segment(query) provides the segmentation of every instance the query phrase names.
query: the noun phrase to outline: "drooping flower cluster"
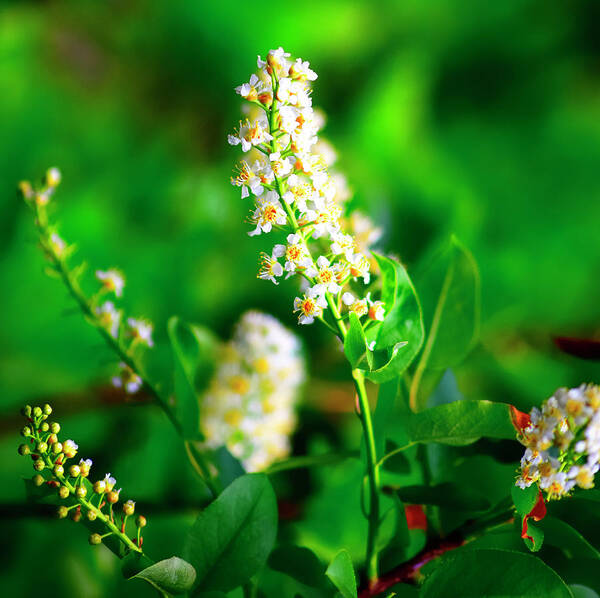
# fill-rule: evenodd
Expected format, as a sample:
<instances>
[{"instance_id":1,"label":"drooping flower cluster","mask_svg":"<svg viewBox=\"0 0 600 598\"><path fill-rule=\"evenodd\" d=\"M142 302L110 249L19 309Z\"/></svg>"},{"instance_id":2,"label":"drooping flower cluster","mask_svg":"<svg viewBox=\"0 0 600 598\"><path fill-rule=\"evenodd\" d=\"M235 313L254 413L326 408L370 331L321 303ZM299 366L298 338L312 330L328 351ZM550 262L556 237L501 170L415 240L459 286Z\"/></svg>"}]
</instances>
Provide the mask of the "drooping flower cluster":
<instances>
[{"instance_id":1,"label":"drooping flower cluster","mask_svg":"<svg viewBox=\"0 0 600 598\"><path fill-rule=\"evenodd\" d=\"M120 520L117 525L116 505L119 501L121 489L115 489L116 481L109 472L101 479L92 484L89 480L92 464L92 459L76 459L79 447L72 439L61 440L58 435L61 429L60 423L47 421L52 412L51 406L47 404L42 407L24 406L22 413L28 422L20 433L28 442L19 446L19 454L31 457L36 474L32 480L35 487L44 487L55 492L63 504L58 507L57 514L60 519L70 516L73 521L79 522L84 515L90 522L96 522L97 532L92 533L89 537L90 544L100 544L105 537L116 536L126 549L141 552L142 543L141 530L146 524L146 518L140 515L136 518L136 537L130 538L127 534L127 521L135 512L135 501L129 500L122 503Z\"/></svg>"},{"instance_id":2,"label":"drooping flower cluster","mask_svg":"<svg viewBox=\"0 0 600 598\"><path fill-rule=\"evenodd\" d=\"M274 461L285 457L290 451L289 437L296 424L295 408L300 386L304 378L304 367L299 340L271 316L253 311L244 314L235 329L233 339L224 346L215 374L205 395L200 398L200 424L207 448L216 448L225 445L230 452L243 463L246 470L251 472L264 469Z\"/></svg>"},{"instance_id":3,"label":"drooping flower cluster","mask_svg":"<svg viewBox=\"0 0 600 598\"><path fill-rule=\"evenodd\" d=\"M122 360L119 364L119 374L113 377L112 381L115 386L124 388L130 394L136 392L142 385L142 379L136 369L131 367L135 348L142 345L153 347L152 333L154 328L151 323L143 319L128 318L124 323L123 311L117 308L114 300L106 299L107 295L113 294L116 300L122 298L125 285L124 275L118 269L96 270L95 276L100 285L96 293L91 297L85 296L79 284L79 279L84 269L85 263L73 268L68 265L68 258L74 253L74 247L67 244L59 235L54 225L49 224L47 210L51 198L61 180L60 170L51 167L47 172L41 188L36 189L27 181L19 183L19 189L27 204L34 210L39 236L40 244L50 264L49 272L60 278L78 303L87 319L101 331L119 355L126 356L129 365Z\"/></svg>"},{"instance_id":4,"label":"drooping flower cluster","mask_svg":"<svg viewBox=\"0 0 600 598\"><path fill-rule=\"evenodd\" d=\"M549 499L558 499L568 494L576 487L587 489L594 487L594 477L600 468L600 386L585 384L573 389L560 388L547 400L543 403L541 409L534 407L530 414L530 419L522 429L519 440L527 447L521 462L521 473L516 483L522 489L537 483Z\"/></svg>"},{"instance_id":5,"label":"drooping flower cluster","mask_svg":"<svg viewBox=\"0 0 600 598\"><path fill-rule=\"evenodd\" d=\"M349 194L343 177L329 175L328 165L335 161L335 153L329 144L319 139L317 134L324 120L312 107L311 83L318 77L307 62L297 58L294 62L282 48L269 51L265 61L258 57L258 73L251 76L250 81L236 88L236 92L253 106L262 109L256 118L241 123L237 131L228 137L230 145L240 145L244 153L250 152L250 158L242 162L232 184L241 187L242 198L254 196L255 206L250 219L254 227L250 235L268 233L275 229L287 232L284 243L275 244L271 254L262 255L259 277L276 283L284 274L288 277L299 274L303 277L304 293L293 302L301 324L310 324L317 318L324 319L324 311L330 309L335 320L340 320L342 308L353 311L360 317L383 319L386 307L379 303L379 309L371 310L371 299L357 285L370 283L371 265L366 253L368 245L377 239L379 233L372 227L365 228L365 221L357 223L363 234L360 243L343 226L343 207ZM358 299L351 291L357 287Z\"/></svg>"}]
</instances>

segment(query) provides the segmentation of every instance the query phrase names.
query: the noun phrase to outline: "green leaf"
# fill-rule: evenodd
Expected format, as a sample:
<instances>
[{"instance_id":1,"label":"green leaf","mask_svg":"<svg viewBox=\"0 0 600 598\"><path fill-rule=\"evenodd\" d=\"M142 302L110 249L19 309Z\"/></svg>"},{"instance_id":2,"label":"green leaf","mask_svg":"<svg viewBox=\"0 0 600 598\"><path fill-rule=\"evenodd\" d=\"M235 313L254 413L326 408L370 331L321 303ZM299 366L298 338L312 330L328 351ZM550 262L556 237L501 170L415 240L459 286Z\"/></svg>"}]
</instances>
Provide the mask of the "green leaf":
<instances>
[{"instance_id":1,"label":"green leaf","mask_svg":"<svg viewBox=\"0 0 600 598\"><path fill-rule=\"evenodd\" d=\"M390 428L394 432L389 436L397 445L395 452L403 450L418 443L431 442L460 446L470 444L483 437L506 439L514 439L515 434L510 417L509 405L487 401L466 400L437 406L414 414L403 414L394 421L396 425Z\"/></svg>"},{"instance_id":2,"label":"green leaf","mask_svg":"<svg viewBox=\"0 0 600 598\"><path fill-rule=\"evenodd\" d=\"M545 535L544 531L535 524L530 520L528 520L527 525L527 533L528 537L523 538L524 543L531 552L537 552L541 549L544 542ZM522 527L522 524L518 527Z\"/></svg>"},{"instance_id":3,"label":"green leaf","mask_svg":"<svg viewBox=\"0 0 600 598\"><path fill-rule=\"evenodd\" d=\"M375 347L377 351L388 350L387 358L381 361L388 362L393 358L391 354L396 347L396 354L401 357L394 361L393 368L397 375L401 374L411 363L420 349L423 342L424 332L422 314L418 298L413 285L404 267L397 261L381 255L374 254L382 272L382 300L385 304L385 318L382 323L369 329L366 334L368 342L376 341ZM406 348L401 351L397 351L399 343Z\"/></svg>"},{"instance_id":4,"label":"green leaf","mask_svg":"<svg viewBox=\"0 0 600 598\"><path fill-rule=\"evenodd\" d=\"M139 578L144 580L159 590L171 594L180 594L189 590L193 585L196 577L196 573L192 565L180 558L174 556L170 558L160 561L146 568L129 579Z\"/></svg>"},{"instance_id":5,"label":"green leaf","mask_svg":"<svg viewBox=\"0 0 600 598\"><path fill-rule=\"evenodd\" d=\"M344 351L353 369L357 368L362 365L363 368L371 369L373 356L368 347L363 327L358 317L354 312L350 312L349 317L349 327L344 342Z\"/></svg>"},{"instance_id":6,"label":"green leaf","mask_svg":"<svg viewBox=\"0 0 600 598\"><path fill-rule=\"evenodd\" d=\"M443 370L459 364L474 345L479 335L480 311L480 283L478 269L472 254L453 236L448 246L435 255L418 279L418 287L422 301L424 318L427 330L427 340L413 378L410 395L412 409L418 412L425 404L428 395L418 390L426 370Z\"/></svg>"},{"instance_id":7,"label":"green leaf","mask_svg":"<svg viewBox=\"0 0 600 598\"><path fill-rule=\"evenodd\" d=\"M586 540L584 536L572 526L558 518L548 516L539 524L544 531L547 543L557 547L567 554L569 558L586 559L600 559L600 552Z\"/></svg>"},{"instance_id":8,"label":"green leaf","mask_svg":"<svg viewBox=\"0 0 600 598\"><path fill-rule=\"evenodd\" d=\"M174 359L174 388L176 400L175 414L183 429L183 434L186 439L198 439L200 435L199 428L199 410L198 397L211 378L214 368L217 341L212 333L204 328L184 323L178 317L174 316L169 319L167 328Z\"/></svg>"},{"instance_id":9,"label":"green leaf","mask_svg":"<svg viewBox=\"0 0 600 598\"><path fill-rule=\"evenodd\" d=\"M401 350L409 344L406 340L405 342L396 343L388 353L386 362L382 365L368 372L365 372L365 376L371 381L377 384L380 384L396 378L399 374L405 370L408 365L406 353Z\"/></svg>"},{"instance_id":10,"label":"green leaf","mask_svg":"<svg viewBox=\"0 0 600 598\"><path fill-rule=\"evenodd\" d=\"M327 587L327 581L325 575L325 567L313 552L308 548L297 546L282 546L275 549L269 558L268 563L269 567L274 570L285 574L305 585L316 588L322 588Z\"/></svg>"},{"instance_id":11,"label":"green leaf","mask_svg":"<svg viewBox=\"0 0 600 598\"><path fill-rule=\"evenodd\" d=\"M199 515L189 532L183 556L195 567L197 574L197 584L203 591L212 590L228 591L244 583L264 565L274 545L277 528L277 509L275 495L267 476L263 474L249 474L238 478L212 503Z\"/></svg>"},{"instance_id":12,"label":"green leaf","mask_svg":"<svg viewBox=\"0 0 600 598\"><path fill-rule=\"evenodd\" d=\"M353 565L350 555L346 550L342 549L333 559L327 569L326 574L340 592L344 598L357 598L357 588Z\"/></svg>"},{"instance_id":13,"label":"green leaf","mask_svg":"<svg viewBox=\"0 0 600 598\"><path fill-rule=\"evenodd\" d=\"M505 550L489 549L476 550L460 549L448 553L437 563L433 562L426 567L427 576L420 593L420 598L446 598L450 596L459 596L463 598L480 598L484 596L531 598L573 598L571 591L557 573L536 557L529 554Z\"/></svg>"},{"instance_id":14,"label":"green leaf","mask_svg":"<svg viewBox=\"0 0 600 598\"><path fill-rule=\"evenodd\" d=\"M514 484L511 488L511 495L517 511L521 516L528 515L534 507L538 499L539 491L537 484L533 484L527 488L522 489Z\"/></svg>"},{"instance_id":15,"label":"green leaf","mask_svg":"<svg viewBox=\"0 0 600 598\"><path fill-rule=\"evenodd\" d=\"M410 486L403 486L393 489L394 493L405 503L411 504L432 505L445 507L453 509L476 511L484 511L490 508L491 504L484 496L479 494L471 488L467 488L462 485L449 482L443 483L431 486L416 485Z\"/></svg>"},{"instance_id":16,"label":"green leaf","mask_svg":"<svg viewBox=\"0 0 600 598\"><path fill-rule=\"evenodd\" d=\"M576 584L570 584L570 588L574 598L600 598L596 592L590 588L582 585Z\"/></svg>"}]
</instances>

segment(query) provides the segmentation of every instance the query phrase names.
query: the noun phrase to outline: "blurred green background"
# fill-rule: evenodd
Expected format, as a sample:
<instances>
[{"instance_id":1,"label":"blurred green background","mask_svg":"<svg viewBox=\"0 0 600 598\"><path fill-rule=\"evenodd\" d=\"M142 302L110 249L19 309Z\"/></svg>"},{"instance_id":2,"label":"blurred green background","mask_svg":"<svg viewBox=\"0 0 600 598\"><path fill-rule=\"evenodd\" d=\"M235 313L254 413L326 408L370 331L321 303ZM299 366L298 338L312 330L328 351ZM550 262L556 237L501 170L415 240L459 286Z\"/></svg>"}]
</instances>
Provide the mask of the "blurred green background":
<instances>
[{"instance_id":1,"label":"blurred green background","mask_svg":"<svg viewBox=\"0 0 600 598\"><path fill-rule=\"evenodd\" d=\"M85 533L75 525L43 519L23 505L22 475L30 475L29 465L16 456L19 405L51 398L65 416L59 420L101 470L115 473L128 494L148 506L156 539L175 553L184 524L194 516L186 507L194 493L193 477L166 421L151 409L110 404L97 391L111 371L110 355L80 316L64 313L71 305L59 283L45 277L30 214L15 196L15 184L23 178L38 179L49 165L60 166L64 178L57 196L60 232L94 268L118 266L128 275L124 306L155 321L157 341L165 341L165 321L172 313L211 327L225 339L242 311L251 307L271 312L292 328L292 282L276 287L255 279L258 251L268 244L246 236L247 205L228 181L239 152L226 145L226 136L239 120L240 102L232 90L254 70L256 55L278 45L310 62L319 74L313 97L329 116L325 134L335 146L359 207L385 228L384 248L399 255L411 270L431 245L454 231L472 251L481 269L483 304L482 342L456 376L465 396L507 401L525 408L542 400L557 387L600 378L598 365L560 354L551 344L552 335L600 335L600 39L595 28L600 17L600 4L594 1L548 2L519 0L483 4L472 0L381 2L304 2L299 5L222 2L79 2L5 2L0 9L0 267L2 324L0 328L1 434L0 515L3 519L1 585L8 596L28 596L41 586L47 595L103 596L152 595L141 583L130 587L120 579L112 554L85 546ZM299 329L307 345L312 377L329 383L345 373L324 332ZM323 418L333 428L346 422L345 415Z\"/></svg>"}]
</instances>

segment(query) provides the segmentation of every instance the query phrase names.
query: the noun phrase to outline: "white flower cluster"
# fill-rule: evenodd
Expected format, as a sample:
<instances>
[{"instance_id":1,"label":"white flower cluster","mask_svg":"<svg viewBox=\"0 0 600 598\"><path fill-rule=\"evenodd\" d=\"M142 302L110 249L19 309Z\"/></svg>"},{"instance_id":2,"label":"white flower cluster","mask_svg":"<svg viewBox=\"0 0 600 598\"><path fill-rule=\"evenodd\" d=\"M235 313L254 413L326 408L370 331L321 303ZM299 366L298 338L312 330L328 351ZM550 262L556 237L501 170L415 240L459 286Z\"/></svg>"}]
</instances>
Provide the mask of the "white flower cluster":
<instances>
[{"instance_id":1,"label":"white flower cluster","mask_svg":"<svg viewBox=\"0 0 600 598\"><path fill-rule=\"evenodd\" d=\"M214 376L206 393L200 399L200 425L207 447L216 448L225 445L230 452L243 463L246 470L251 472L264 469L274 461L285 457L290 451L289 437L296 424L295 408L300 386L304 379L304 367L299 340L271 316L253 311L245 313L236 327L233 339L225 345Z\"/></svg>"},{"instance_id":2,"label":"white flower cluster","mask_svg":"<svg viewBox=\"0 0 600 598\"><path fill-rule=\"evenodd\" d=\"M250 219L254 227L250 236L268 233L274 229L287 231L286 244L275 244L270 255L263 254L259 277L277 283L278 277L299 274L304 278L305 292L293 302L301 324L310 324L328 308L332 309L337 320L343 306L361 316L383 320L385 313L383 303L370 301L370 297L356 298L349 287L360 279L367 285L370 280L370 261L354 237L346 233L342 225L343 202L350 196L343 177L329 175L328 166L336 159L335 150L316 136L324 120L312 107L310 82L318 78L308 62L298 59L294 60L281 48L269 52L265 61L258 57L258 74L253 74L248 82L236 88L236 92L262 111L253 121L245 120L228 140L231 145L240 145L243 152L253 152L254 157L241 163L238 174L232 180L232 184L241 187L242 197L255 196L255 206ZM374 239L372 231L366 234L369 243ZM365 230L364 220L360 225Z\"/></svg>"},{"instance_id":3,"label":"white flower cluster","mask_svg":"<svg viewBox=\"0 0 600 598\"><path fill-rule=\"evenodd\" d=\"M546 492L548 499L558 499L568 494L577 486L586 490L594 486L594 476L600 468L600 388L595 385L584 385L570 389L560 388L542 405L541 409L534 407L530 414L530 421L522 430L520 441L527 447L521 462L521 474L515 483L522 488L526 488L537 482L540 488Z\"/></svg>"}]
</instances>

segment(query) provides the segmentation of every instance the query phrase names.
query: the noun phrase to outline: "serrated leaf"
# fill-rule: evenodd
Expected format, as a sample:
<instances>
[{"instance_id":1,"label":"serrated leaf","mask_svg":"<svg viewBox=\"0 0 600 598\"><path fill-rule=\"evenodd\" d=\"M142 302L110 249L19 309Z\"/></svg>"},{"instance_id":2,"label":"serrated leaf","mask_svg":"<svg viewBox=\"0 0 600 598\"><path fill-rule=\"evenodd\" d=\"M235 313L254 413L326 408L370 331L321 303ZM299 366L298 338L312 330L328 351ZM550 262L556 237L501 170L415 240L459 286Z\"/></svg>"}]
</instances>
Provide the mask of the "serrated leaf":
<instances>
[{"instance_id":1,"label":"serrated leaf","mask_svg":"<svg viewBox=\"0 0 600 598\"><path fill-rule=\"evenodd\" d=\"M332 560L325 573L335 586L340 592L344 598L357 598L357 589L355 576L352 562L349 552L343 549Z\"/></svg>"},{"instance_id":2,"label":"serrated leaf","mask_svg":"<svg viewBox=\"0 0 600 598\"><path fill-rule=\"evenodd\" d=\"M264 565L274 545L277 528L277 509L275 495L268 479L264 474L248 474L238 478L212 503L198 516L188 535L184 552L184 556L197 571L197 585L202 591L213 590L228 591L243 584Z\"/></svg>"},{"instance_id":3,"label":"serrated leaf","mask_svg":"<svg viewBox=\"0 0 600 598\"><path fill-rule=\"evenodd\" d=\"M192 565L178 557L174 556L170 558L160 561L144 569L129 579L141 579L147 582L160 591L172 594L180 594L189 590L193 585L196 577L196 573Z\"/></svg>"}]
</instances>

